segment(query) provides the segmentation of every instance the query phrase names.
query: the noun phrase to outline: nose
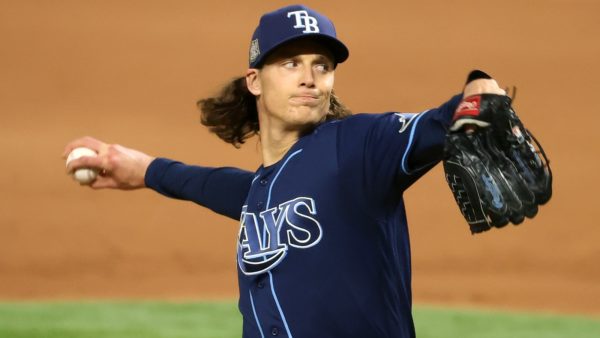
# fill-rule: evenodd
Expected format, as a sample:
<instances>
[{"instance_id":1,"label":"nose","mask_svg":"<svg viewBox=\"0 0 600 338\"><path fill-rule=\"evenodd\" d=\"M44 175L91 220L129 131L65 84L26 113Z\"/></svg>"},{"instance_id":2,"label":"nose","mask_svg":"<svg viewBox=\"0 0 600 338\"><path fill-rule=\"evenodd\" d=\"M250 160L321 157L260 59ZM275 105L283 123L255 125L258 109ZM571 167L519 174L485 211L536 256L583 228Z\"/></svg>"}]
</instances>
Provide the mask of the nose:
<instances>
[{"instance_id":1,"label":"nose","mask_svg":"<svg viewBox=\"0 0 600 338\"><path fill-rule=\"evenodd\" d=\"M315 88L315 80L312 67L303 67L302 73L301 76L301 81L300 86L311 88Z\"/></svg>"}]
</instances>

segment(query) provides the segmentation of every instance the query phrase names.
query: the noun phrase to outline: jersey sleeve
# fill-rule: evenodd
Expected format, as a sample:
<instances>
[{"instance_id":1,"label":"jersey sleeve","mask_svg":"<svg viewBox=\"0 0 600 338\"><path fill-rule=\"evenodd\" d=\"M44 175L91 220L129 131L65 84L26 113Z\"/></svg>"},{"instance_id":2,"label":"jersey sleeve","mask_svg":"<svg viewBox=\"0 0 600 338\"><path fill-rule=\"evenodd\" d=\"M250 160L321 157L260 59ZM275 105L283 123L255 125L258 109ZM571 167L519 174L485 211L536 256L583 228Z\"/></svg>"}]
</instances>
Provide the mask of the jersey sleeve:
<instances>
[{"instance_id":1,"label":"jersey sleeve","mask_svg":"<svg viewBox=\"0 0 600 338\"><path fill-rule=\"evenodd\" d=\"M404 150L400 166L400 174L411 176L420 172L424 169L429 169L443 159L443 151L446 135L456 109L463 95L457 95L440 107L417 114L412 115L415 120L413 126L410 126L410 134Z\"/></svg>"},{"instance_id":2,"label":"jersey sleeve","mask_svg":"<svg viewBox=\"0 0 600 338\"><path fill-rule=\"evenodd\" d=\"M168 197L178 199L191 201L208 208L215 212L239 221L243 205L246 199L254 173L236 168L226 167L217 168L188 165L164 158L157 158L148 167L145 177L146 186Z\"/></svg>"},{"instance_id":3,"label":"jersey sleeve","mask_svg":"<svg viewBox=\"0 0 600 338\"><path fill-rule=\"evenodd\" d=\"M439 107L415 114L405 113L364 114L356 115L341 122L338 134L338 162L342 168L341 172L345 174L353 185L359 184L366 195L372 200L389 197L391 193L397 197L407 188L442 159L445 137L455 110L462 97L458 94Z\"/></svg>"}]
</instances>

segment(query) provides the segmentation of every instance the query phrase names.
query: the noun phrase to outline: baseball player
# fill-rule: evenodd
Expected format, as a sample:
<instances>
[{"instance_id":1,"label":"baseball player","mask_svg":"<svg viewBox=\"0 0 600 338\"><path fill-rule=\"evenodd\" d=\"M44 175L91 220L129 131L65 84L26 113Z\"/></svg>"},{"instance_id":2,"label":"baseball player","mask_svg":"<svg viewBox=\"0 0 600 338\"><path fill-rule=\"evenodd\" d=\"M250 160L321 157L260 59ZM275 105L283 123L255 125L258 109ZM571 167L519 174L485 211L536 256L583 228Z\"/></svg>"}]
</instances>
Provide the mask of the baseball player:
<instances>
[{"instance_id":1,"label":"baseball player","mask_svg":"<svg viewBox=\"0 0 600 338\"><path fill-rule=\"evenodd\" d=\"M249 51L249 67L245 75L226 86L220 96L199 101L203 123L225 141L236 145L258 133L262 152L262 165L254 172L233 168L213 168L188 165L165 158L155 158L139 151L106 143L90 137L74 140L65 147L65 154L76 147L85 146L98 151L99 157L83 157L70 163L68 173L85 166L100 170L100 175L90 187L128 189L148 187L168 197L193 201L223 215L240 221L237 254L239 289L239 309L243 316L243 337L253 338L276 337L415 337L411 309L411 266L409 236L402 194L405 190L442 159L444 139L461 97L481 93L506 94L492 78L475 78L466 85L463 91L438 107L418 114L392 112L380 114L350 114L333 93L335 68L349 57L348 49L337 37L333 23L325 16L305 6L285 7L263 15L251 39Z\"/></svg>"}]
</instances>

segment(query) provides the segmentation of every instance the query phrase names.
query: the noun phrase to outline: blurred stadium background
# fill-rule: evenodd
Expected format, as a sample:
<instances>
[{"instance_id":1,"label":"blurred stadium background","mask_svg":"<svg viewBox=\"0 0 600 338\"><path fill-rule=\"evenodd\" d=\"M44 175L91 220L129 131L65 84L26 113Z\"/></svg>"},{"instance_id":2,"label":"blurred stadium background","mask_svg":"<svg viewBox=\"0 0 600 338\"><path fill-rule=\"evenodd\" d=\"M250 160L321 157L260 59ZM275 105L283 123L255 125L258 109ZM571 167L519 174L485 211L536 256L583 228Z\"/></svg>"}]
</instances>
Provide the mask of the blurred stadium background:
<instances>
[{"instance_id":1,"label":"blurred stadium background","mask_svg":"<svg viewBox=\"0 0 600 338\"><path fill-rule=\"evenodd\" d=\"M238 223L219 217L192 203L168 200L151 191L93 191L79 186L64 174L63 147L67 142L84 134L186 162L214 166L226 165L254 169L259 165L257 142L251 139L240 151L220 141L200 125L195 100L214 94L226 81L245 72L249 38L262 13L290 3L279 1L166 1L162 0L88 1L0 0L0 150L3 170L0 181L0 330L25 305L79 304L89 300L105 302L153 300L197 304L225 301L228 311L233 309L237 292L235 253ZM496 3L463 0L451 1L303 1L331 17L351 53L349 61L338 68L335 91L354 112L419 111L437 105L461 90L466 74L475 67L491 73L503 86L517 85L516 110L546 148L555 176L555 195L536 218L518 226L472 236L453 202L439 166L406 193L412 241L414 302L420 309L431 304L444 307L577 315L597 319L600 312L600 230L596 220L599 162L595 155L600 144L598 86L600 50L600 2L592 0L509 0ZM39 331L35 319L23 325Z\"/></svg>"}]
</instances>

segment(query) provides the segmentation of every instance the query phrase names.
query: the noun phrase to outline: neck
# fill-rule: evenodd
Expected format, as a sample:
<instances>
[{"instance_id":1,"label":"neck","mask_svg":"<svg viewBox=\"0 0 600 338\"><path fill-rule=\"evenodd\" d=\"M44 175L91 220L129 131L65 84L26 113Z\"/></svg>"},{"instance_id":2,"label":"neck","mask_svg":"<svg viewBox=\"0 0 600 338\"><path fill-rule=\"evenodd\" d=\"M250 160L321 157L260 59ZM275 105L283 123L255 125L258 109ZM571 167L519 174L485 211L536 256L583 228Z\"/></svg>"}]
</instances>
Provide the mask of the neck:
<instances>
[{"instance_id":1,"label":"neck","mask_svg":"<svg viewBox=\"0 0 600 338\"><path fill-rule=\"evenodd\" d=\"M302 134L302 129L291 127L283 121L271 114L266 114L263 109L259 109L258 114L260 134L259 132L261 150L263 161L263 166L269 166L274 164L281 160L299 139Z\"/></svg>"},{"instance_id":2,"label":"neck","mask_svg":"<svg viewBox=\"0 0 600 338\"><path fill-rule=\"evenodd\" d=\"M263 166L269 166L276 163L281 160L297 141L300 137L300 131L285 131L281 129L267 128L262 128L261 125L260 139L263 162Z\"/></svg>"}]
</instances>

